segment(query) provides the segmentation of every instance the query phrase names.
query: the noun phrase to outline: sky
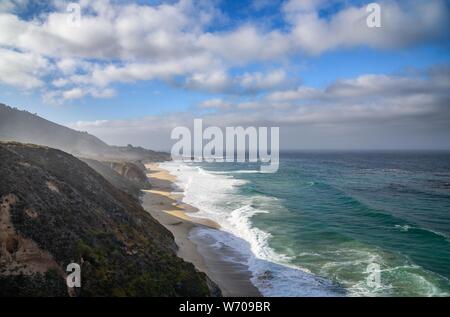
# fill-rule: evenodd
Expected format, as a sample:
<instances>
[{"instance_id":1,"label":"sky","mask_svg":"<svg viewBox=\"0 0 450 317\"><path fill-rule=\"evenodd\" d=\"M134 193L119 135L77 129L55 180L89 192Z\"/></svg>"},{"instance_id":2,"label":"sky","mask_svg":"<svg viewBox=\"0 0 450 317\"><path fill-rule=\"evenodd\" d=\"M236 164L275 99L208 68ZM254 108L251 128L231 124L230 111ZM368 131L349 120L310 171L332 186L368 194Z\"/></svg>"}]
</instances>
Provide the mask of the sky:
<instances>
[{"instance_id":1,"label":"sky","mask_svg":"<svg viewBox=\"0 0 450 317\"><path fill-rule=\"evenodd\" d=\"M369 27L367 23L369 1L357 0L197 0L164 1L150 0L82 0L78 1L2 0L0 4L0 102L35 113L45 118L81 131L88 131L109 143L119 145L132 144L160 150L169 150L174 141L170 140L170 131L177 126L191 126L195 118L202 118L205 125L226 126L280 126L280 148L289 149L450 149L450 0L378 0L381 27Z\"/></svg>"}]
</instances>

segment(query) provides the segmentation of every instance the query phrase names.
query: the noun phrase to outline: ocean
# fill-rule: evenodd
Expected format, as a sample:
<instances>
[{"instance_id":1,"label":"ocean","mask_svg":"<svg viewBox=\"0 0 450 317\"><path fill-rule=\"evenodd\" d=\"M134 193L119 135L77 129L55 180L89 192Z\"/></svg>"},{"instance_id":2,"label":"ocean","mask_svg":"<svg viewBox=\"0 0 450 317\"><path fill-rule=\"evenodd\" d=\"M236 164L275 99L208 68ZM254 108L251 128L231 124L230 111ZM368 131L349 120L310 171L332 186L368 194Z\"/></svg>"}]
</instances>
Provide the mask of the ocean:
<instances>
[{"instance_id":1,"label":"ocean","mask_svg":"<svg viewBox=\"0 0 450 317\"><path fill-rule=\"evenodd\" d=\"M179 178L175 190L184 192L183 201L200 209L194 216L212 219L221 225L222 231L198 228L190 232L190 240L208 239L217 250L232 250L233 252L222 252L227 259L247 265L253 276L251 280L264 296L450 296L450 153L442 152L287 152L281 154L279 172L272 174L259 172L259 165L255 163L186 163L168 162L161 165Z\"/></svg>"}]
</instances>

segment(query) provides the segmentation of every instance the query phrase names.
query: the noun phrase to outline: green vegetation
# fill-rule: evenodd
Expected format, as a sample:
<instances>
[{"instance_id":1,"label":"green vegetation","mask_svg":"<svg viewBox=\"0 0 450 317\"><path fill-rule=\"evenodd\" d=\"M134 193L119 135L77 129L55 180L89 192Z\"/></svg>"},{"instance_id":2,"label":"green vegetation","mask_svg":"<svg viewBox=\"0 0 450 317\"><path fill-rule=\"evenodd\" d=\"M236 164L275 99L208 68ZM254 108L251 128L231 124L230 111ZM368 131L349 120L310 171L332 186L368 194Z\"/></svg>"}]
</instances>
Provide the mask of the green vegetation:
<instances>
[{"instance_id":1,"label":"green vegetation","mask_svg":"<svg viewBox=\"0 0 450 317\"><path fill-rule=\"evenodd\" d=\"M63 271L68 263L75 262L81 264L82 286L78 293L81 296L207 296L217 293L217 289L207 278L205 274L197 272L192 264L185 262L176 256L176 247L172 235L143 209L136 198L116 188L82 161L62 151L40 146L0 142L0 197L13 193L19 200L11 206L11 219L15 229L18 234L37 243L40 248L50 253ZM0 295L13 296L53 296L68 295L67 290L62 291L65 285L64 277L51 272L24 276L2 275L0 269ZM30 208L38 215L32 217L25 212Z\"/></svg>"},{"instance_id":2,"label":"green vegetation","mask_svg":"<svg viewBox=\"0 0 450 317\"><path fill-rule=\"evenodd\" d=\"M19 295L29 297L44 297L48 296L57 297L61 297L68 296L67 288L63 279L53 270L49 270L44 274L37 273L29 276L24 275L8 276L4 276L0 275L0 297L15 296Z\"/></svg>"}]
</instances>

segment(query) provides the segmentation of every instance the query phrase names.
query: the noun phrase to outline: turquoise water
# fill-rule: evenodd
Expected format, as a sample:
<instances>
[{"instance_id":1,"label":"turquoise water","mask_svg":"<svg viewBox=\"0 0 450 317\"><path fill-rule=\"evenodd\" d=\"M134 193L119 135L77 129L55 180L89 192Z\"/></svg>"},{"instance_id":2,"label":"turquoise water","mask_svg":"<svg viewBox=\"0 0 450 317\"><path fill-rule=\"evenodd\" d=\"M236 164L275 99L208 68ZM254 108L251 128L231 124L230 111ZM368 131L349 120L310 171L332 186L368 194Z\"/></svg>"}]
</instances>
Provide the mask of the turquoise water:
<instances>
[{"instance_id":1,"label":"turquoise water","mask_svg":"<svg viewBox=\"0 0 450 317\"><path fill-rule=\"evenodd\" d=\"M279 280L271 282L276 290L268 291L267 295L299 295L290 289L281 290L291 279L295 285L297 277L292 277L292 267L325 280L324 289L341 289L340 294L355 296L450 296L450 153L376 152L364 153L348 152L342 153L322 152L314 153L300 152L282 154L279 172L272 174L257 173L259 166L248 163L201 163L200 174L213 174L209 179L203 179L203 183L209 183L210 195L200 196L193 191L189 202L209 210L204 215L224 224L225 229L248 243L256 258L265 259L263 270L255 270L255 280L258 287L263 290L266 284L259 282L261 278ZM372 262L380 266L380 283L375 286L367 282L370 273L367 269ZM200 179L189 174L189 181L202 191ZM265 264L271 262L286 268L286 272L280 273L280 268ZM206 204L209 198L214 199L215 204ZM222 239L222 244L229 243Z\"/></svg>"}]
</instances>

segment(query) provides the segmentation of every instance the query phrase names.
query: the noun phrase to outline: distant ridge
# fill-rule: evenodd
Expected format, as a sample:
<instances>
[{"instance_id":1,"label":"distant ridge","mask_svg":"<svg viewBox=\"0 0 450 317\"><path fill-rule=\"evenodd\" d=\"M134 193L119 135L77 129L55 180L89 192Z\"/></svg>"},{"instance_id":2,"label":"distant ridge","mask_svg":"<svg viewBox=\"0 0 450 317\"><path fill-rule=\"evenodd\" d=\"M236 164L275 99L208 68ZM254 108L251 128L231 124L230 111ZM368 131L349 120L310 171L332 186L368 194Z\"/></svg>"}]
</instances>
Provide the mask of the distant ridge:
<instances>
[{"instance_id":1,"label":"distant ridge","mask_svg":"<svg viewBox=\"0 0 450 317\"><path fill-rule=\"evenodd\" d=\"M104 161L124 160L135 161L162 161L170 159L169 154L145 149L138 147L134 147L130 145L125 147L117 146L110 146L98 138L86 132L77 131L50 121L24 110L10 107L4 104L0 103L0 140L5 141L14 141L42 145L62 150L76 156Z\"/></svg>"}]
</instances>

